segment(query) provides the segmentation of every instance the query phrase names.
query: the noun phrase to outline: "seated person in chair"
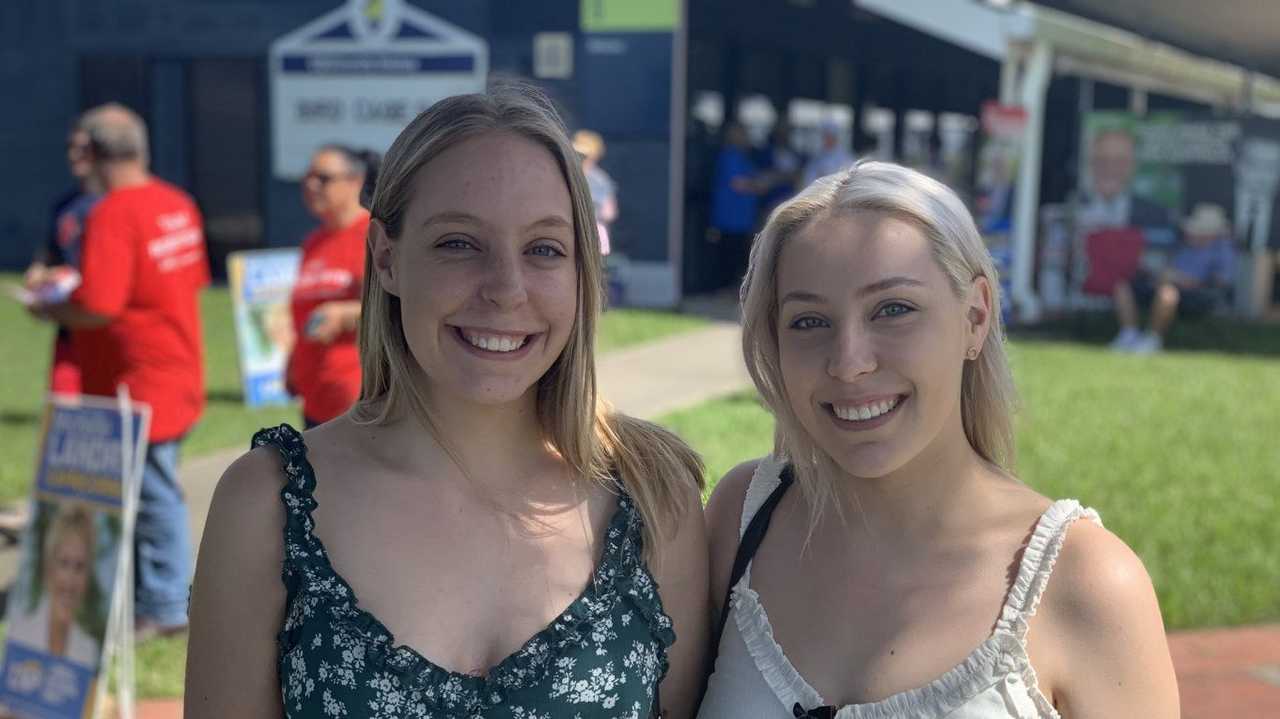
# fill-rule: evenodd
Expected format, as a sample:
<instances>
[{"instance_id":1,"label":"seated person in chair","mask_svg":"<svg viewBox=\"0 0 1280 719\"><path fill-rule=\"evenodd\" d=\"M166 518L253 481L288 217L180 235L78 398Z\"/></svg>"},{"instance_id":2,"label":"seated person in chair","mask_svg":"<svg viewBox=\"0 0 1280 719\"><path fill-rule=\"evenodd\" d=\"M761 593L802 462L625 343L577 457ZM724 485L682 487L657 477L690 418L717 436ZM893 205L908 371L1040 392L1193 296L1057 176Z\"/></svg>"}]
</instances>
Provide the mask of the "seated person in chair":
<instances>
[{"instance_id":1,"label":"seated person in chair","mask_svg":"<svg viewBox=\"0 0 1280 719\"><path fill-rule=\"evenodd\" d=\"M1183 226L1184 242L1174 254L1166 268L1156 277L1141 271L1132 282L1118 282L1112 290L1116 313L1121 329L1111 346L1115 350L1142 353L1158 352L1163 346L1163 337L1180 310L1184 315L1201 315L1213 311L1226 299L1234 276L1234 253L1229 226L1223 209L1218 205L1204 203L1198 204ZM1152 306L1149 329L1144 333L1139 330L1139 304Z\"/></svg>"}]
</instances>

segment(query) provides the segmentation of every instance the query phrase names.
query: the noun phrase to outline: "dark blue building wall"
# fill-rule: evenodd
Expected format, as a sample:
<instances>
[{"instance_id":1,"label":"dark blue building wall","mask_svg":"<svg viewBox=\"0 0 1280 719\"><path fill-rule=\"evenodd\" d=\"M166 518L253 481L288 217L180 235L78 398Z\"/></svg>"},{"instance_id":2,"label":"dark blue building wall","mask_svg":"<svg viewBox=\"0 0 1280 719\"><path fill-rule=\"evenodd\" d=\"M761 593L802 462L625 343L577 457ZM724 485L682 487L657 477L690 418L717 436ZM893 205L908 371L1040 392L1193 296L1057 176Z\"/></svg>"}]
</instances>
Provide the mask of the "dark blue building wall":
<instances>
[{"instance_id":1,"label":"dark blue building wall","mask_svg":"<svg viewBox=\"0 0 1280 719\"><path fill-rule=\"evenodd\" d=\"M72 185L65 166L65 137L70 124L84 107L109 100L121 100L146 116L150 124L153 172L189 190L204 207L230 181L250 183L259 213L261 246L296 245L313 224L299 203L297 183L276 181L271 174L266 59L269 46L278 37L343 4L337 0L274 0L270 2L211 0L8 0L0 3L0 145L0 154L9 169L0 180L0 268L23 268L48 231L50 203ZM609 149L603 164L619 184L622 216L614 232L615 245L641 260L666 258L670 37L663 35L622 35L625 53L601 56L587 52L578 21L579 0L541 0L533 4L508 0L411 0L413 4L488 40L491 72L531 78L533 34L546 31L575 33L575 66L572 80L538 81L558 103L571 130L586 126L603 132ZM254 177L194 176L195 157L223 149L207 144L209 118L193 118L193 114L227 111L195 96L193 62L222 59L229 62L214 72L237 71L243 97L257 97L255 137L235 137L235 147L256 145L259 159ZM112 91L103 90L94 73L110 72L115 81Z\"/></svg>"}]
</instances>

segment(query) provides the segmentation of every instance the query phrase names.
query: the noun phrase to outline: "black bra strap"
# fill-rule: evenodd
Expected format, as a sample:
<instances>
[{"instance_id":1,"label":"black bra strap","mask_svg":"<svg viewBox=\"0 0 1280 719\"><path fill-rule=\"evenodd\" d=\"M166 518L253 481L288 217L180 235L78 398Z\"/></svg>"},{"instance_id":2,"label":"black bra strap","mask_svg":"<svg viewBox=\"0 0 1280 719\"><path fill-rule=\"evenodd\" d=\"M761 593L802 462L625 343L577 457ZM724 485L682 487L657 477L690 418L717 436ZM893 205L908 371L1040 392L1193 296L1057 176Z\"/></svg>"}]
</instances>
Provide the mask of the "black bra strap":
<instances>
[{"instance_id":1,"label":"black bra strap","mask_svg":"<svg viewBox=\"0 0 1280 719\"><path fill-rule=\"evenodd\" d=\"M721 609L720 621L713 637L712 657L717 651L730 614L730 602L734 587L741 580L767 532L774 511L785 493L794 482L793 467L789 463L780 472L780 483L768 497L750 521L741 538L735 557L730 578Z\"/></svg>"}]
</instances>

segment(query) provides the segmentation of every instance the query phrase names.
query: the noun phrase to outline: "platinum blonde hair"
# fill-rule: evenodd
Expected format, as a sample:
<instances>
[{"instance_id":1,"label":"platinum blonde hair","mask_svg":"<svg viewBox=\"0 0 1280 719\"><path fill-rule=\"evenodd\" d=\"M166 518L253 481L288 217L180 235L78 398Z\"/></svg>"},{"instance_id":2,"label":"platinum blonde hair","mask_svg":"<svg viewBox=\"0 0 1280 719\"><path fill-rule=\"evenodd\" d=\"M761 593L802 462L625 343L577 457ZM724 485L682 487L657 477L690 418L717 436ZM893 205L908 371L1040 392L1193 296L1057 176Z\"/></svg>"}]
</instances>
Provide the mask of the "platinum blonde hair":
<instances>
[{"instance_id":1,"label":"platinum blonde hair","mask_svg":"<svg viewBox=\"0 0 1280 719\"><path fill-rule=\"evenodd\" d=\"M963 298L976 278L986 277L991 291L990 330L977 358L964 364L960 399L963 430L970 445L985 460L1011 473L1015 458L1012 418L1016 395L1006 351L997 271L968 210L952 190L922 173L888 162L862 161L844 171L818 179L792 199L776 208L752 246L749 267L741 289L744 359L754 383L775 420L774 454L794 464L796 478L811 505L813 524L834 497L830 484L820 479L838 474L834 460L811 440L793 411L785 387L779 358L777 272L780 255L786 244L807 226L819 219L842 213L884 212L916 226L930 243L933 258L946 275L955 297Z\"/></svg>"},{"instance_id":2,"label":"platinum blonde hair","mask_svg":"<svg viewBox=\"0 0 1280 719\"><path fill-rule=\"evenodd\" d=\"M507 82L482 93L449 97L434 104L406 126L385 155L372 197L371 214L393 242L399 237L417 173L439 154L468 139L496 132L520 136L548 150L565 179L571 199L577 281L576 317L564 350L537 385L537 417L548 443L580 476L612 486L619 480L643 516L647 553L656 545L655 539L673 532L682 513L699 509L689 499L703 483L701 460L681 439L656 425L613 412L597 395L594 355L595 332L603 301L603 264L589 189L565 128L549 99L529 84ZM438 439L442 438L420 378L422 371L406 342L400 300L382 288L367 246L359 341L363 376L361 394L353 415L359 422L382 423L408 412Z\"/></svg>"}]
</instances>

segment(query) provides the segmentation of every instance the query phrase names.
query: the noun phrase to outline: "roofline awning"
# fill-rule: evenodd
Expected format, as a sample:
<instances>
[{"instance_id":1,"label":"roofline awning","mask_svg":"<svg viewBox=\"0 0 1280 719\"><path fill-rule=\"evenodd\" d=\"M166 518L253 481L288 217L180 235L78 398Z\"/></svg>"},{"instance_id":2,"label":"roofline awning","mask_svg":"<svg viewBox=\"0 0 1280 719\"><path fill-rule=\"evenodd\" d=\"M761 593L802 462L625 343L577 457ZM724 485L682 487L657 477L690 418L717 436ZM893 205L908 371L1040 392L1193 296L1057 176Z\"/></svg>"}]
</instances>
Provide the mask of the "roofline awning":
<instances>
[{"instance_id":1,"label":"roofline awning","mask_svg":"<svg viewBox=\"0 0 1280 719\"><path fill-rule=\"evenodd\" d=\"M1000 62L1014 54L1024 61L1038 44L1047 44L1052 51L1054 73L1095 79L1217 106L1252 111L1264 116L1280 118L1280 80L1236 65L1156 42L1118 28L1039 5L1023 2L1000 7L977 0L851 0L855 6Z\"/></svg>"}]
</instances>

